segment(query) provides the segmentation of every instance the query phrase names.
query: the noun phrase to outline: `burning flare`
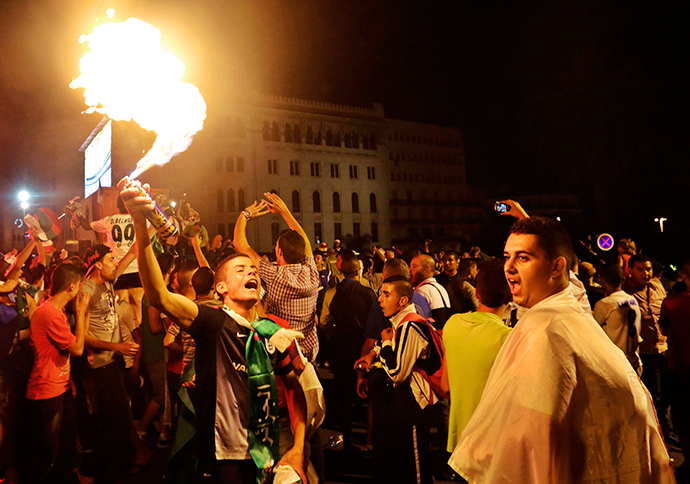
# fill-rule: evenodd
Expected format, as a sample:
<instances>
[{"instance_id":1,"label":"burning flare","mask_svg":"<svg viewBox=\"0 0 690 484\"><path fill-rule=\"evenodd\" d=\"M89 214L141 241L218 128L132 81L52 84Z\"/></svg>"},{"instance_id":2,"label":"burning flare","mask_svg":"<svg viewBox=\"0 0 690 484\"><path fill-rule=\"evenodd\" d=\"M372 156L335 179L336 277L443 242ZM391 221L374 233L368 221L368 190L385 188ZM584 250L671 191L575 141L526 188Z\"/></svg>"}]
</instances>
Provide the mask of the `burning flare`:
<instances>
[{"instance_id":1,"label":"burning flare","mask_svg":"<svg viewBox=\"0 0 690 484\"><path fill-rule=\"evenodd\" d=\"M115 120L128 121L133 120L143 128L157 133L157 137L152 147L138 163L130 178L135 178L154 165L162 166L190 146L194 135L203 128L203 122L206 117L206 104L195 85L181 81L185 68L184 63L171 54L161 50L160 44L161 34L158 29L138 19L131 18L123 22L107 23L96 27L91 34L81 36L79 43L88 43L91 51L84 54L80 61L81 75L70 83L71 89L84 88L85 103L89 106L85 113L99 112Z\"/></svg>"}]
</instances>

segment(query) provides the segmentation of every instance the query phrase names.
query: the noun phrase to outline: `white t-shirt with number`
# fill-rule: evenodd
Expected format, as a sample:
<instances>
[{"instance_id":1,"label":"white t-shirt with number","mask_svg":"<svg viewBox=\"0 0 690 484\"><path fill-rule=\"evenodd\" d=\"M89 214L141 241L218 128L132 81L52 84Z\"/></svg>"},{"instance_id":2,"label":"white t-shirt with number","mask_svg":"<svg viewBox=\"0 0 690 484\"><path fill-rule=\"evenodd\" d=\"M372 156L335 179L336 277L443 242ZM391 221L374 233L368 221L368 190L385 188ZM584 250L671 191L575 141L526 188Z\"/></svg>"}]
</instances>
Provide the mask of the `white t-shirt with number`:
<instances>
[{"instance_id":1,"label":"white t-shirt with number","mask_svg":"<svg viewBox=\"0 0 690 484\"><path fill-rule=\"evenodd\" d=\"M132 219L129 214L116 214L97 221L91 222L91 226L94 231L106 234L107 240L107 244L113 253L117 261L121 260L128 252L135 242L135 231ZM136 257L131 264L124 270L124 274L134 273L138 272L138 266Z\"/></svg>"}]
</instances>

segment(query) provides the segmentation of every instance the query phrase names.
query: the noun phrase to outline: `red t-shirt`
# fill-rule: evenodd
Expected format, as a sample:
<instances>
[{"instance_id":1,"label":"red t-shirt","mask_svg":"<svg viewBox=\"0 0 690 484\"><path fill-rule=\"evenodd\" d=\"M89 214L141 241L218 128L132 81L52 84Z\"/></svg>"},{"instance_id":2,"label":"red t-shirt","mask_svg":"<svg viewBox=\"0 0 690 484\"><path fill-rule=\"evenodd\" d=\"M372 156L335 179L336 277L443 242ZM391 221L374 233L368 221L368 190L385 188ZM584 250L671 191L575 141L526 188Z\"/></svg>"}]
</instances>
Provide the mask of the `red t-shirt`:
<instances>
[{"instance_id":1,"label":"red t-shirt","mask_svg":"<svg viewBox=\"0 0 690 484\"><path fill-rule=\"evenodd\" d=\"M64 311L58 310L49 299L41 305L35 312L30 322L30 343L34 350L34 362L30 378L27 387L26 397L31 400L41 400L55 397L62 394L70 388L70 357L66 350L76 341L76 337L70 332L68 320Z\"/></svg>"}]
</instances>

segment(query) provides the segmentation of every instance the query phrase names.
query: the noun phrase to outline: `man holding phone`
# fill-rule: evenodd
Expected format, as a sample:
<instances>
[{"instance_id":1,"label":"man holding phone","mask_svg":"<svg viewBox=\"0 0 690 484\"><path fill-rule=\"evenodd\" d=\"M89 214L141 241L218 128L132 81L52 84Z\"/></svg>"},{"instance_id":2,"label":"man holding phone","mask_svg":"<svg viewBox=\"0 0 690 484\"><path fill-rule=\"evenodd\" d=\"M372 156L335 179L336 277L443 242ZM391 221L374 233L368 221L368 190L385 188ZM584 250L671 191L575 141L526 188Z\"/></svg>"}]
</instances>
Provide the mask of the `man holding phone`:
<instances>
[{"instance_id":1,"label":"man holding phone","mask_svg":"<svg viewBox=\"0 0 690 484\"><path fill-rule=\"evenodd\" d=\"M553 219L534 217L519 220L512 227L504 251L504 271L515 303L527 309L497 356L479 404L462 434L449 463L463 477L476 484L533 482L559 484L586 482L609 483L675 483L674 473L657 421L652 400L623 353L613 344L593 318L584 311L569 290L568 270L572 254L572 244L566 230Z\"/></svg>"}]
</instances>

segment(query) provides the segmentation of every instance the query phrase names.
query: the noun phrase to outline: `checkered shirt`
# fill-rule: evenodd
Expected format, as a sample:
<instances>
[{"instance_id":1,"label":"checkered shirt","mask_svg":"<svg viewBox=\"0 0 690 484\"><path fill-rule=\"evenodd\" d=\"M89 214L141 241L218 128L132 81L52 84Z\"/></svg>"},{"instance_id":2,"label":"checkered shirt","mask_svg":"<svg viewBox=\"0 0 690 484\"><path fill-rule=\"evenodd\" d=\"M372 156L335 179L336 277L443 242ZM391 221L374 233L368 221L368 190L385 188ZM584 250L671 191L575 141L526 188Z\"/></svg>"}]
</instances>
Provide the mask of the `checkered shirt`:
<instances>
[{"instance_id":1,"label":"checkered shirt","mask_svg":"<svg viewBox=\"0 0 690 484\"><path fill-rule=\"evenodd\" d=\"M301 263L278 266L261 259L259 267L259 275L266 285L267 295L265 302L267 313L275 315L288 321L293 329L303 333L304 339L297 340L305 357L313 362L318 354L319 346L315 323L316 304L320 282L319 274L313 257L308 257Z\"/></svg>"}]
</instances>

